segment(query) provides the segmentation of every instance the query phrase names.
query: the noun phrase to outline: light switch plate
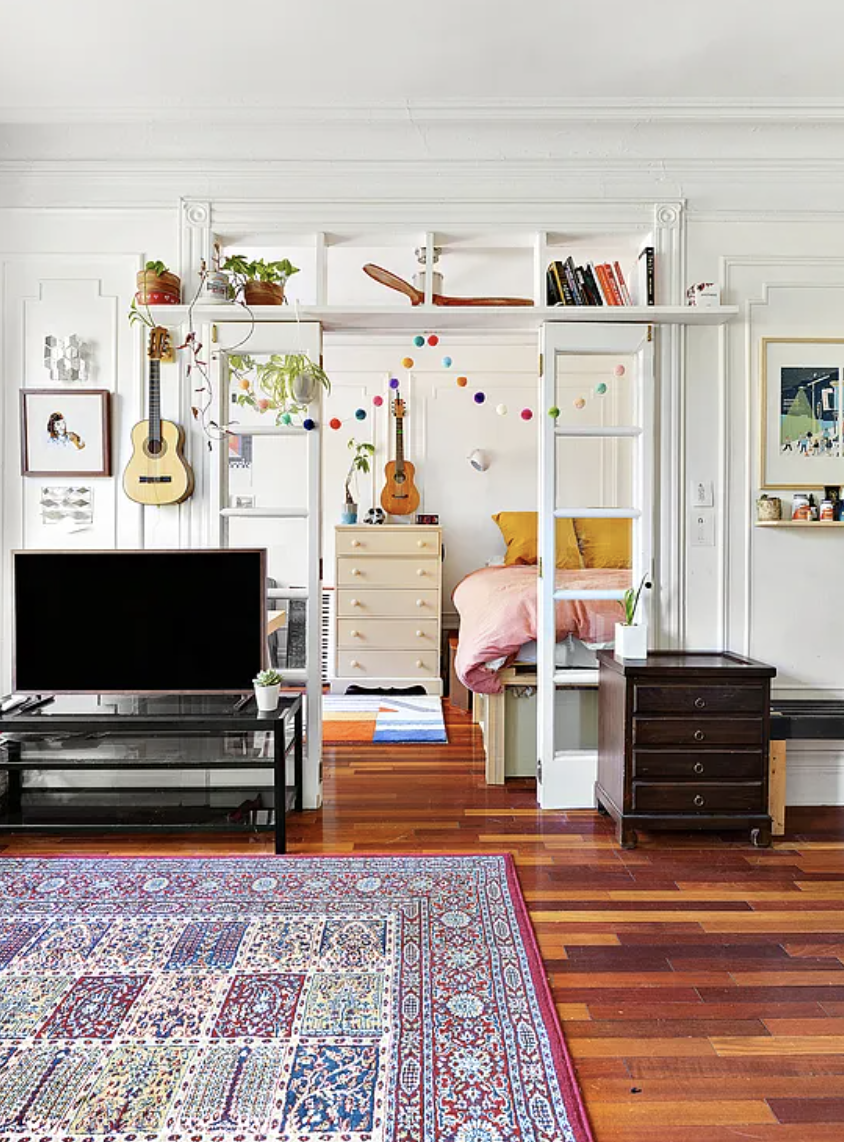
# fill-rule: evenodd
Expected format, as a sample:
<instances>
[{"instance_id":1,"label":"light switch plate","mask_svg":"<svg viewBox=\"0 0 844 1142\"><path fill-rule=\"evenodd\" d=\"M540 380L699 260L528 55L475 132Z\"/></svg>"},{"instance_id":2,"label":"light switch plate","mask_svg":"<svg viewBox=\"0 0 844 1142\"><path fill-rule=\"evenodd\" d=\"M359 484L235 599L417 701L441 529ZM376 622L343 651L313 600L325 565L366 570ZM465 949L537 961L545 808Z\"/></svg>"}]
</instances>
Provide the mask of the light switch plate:
<instances>
[{"instance_id":1,"label":"light switch plate","mask_svg":"<svg viewBox=\"0 0 844 1142\"><path fill-rule=\"evenodd\" d=\"M692 481L691 490L691 502L693 507L714 507L714 497L713 482L709 480Z\"/></svg>"},{"instance_id":2,"label":"light switch plate","mask_svg":"<svg viewBox=\"0 0 844 1142\"><path fill-rule=\"evenodd\" d=\"M691 513L690 519L691 527L691 536L690 540L691 546L700 547L709 547L715 545L715 520L714 511L698 510Z\"/></svg>"}]
</instances>

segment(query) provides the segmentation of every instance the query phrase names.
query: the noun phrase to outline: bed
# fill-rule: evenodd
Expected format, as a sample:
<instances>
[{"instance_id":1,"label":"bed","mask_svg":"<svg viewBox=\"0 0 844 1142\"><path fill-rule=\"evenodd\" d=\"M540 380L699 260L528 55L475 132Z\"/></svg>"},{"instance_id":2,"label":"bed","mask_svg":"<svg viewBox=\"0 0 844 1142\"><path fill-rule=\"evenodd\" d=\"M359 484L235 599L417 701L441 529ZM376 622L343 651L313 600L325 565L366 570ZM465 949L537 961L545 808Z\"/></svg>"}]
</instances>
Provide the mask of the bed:
<instances>
[{"instance_id":1,"label":"bed","mask_svg":"<svg viewBox=\"0 0 844 1142\"><path fill-rule=\"evenodd\" d=\"M508 731L505 692L511 686L530 698L536 683L536 647L538 602L536 540L536 513L507 513L494 516L507 546L504 565L484 567L466 576L453 591L453 602L461 620L455 667L458 677L475 696L473 710L484 731L488 783L499 784L507 777L535 771L535 746ZM631 585L629 521L561 520L557 522L557 565L555 576L557 589L625 589ZM614 626L621 616L620 604L613 600L560 600L555 607L557 648L555 682L560 690L594 690L597 685L596 650L612 646ZM581 711L570 702L563 722L577 731L589 729L595 711Z\"/></svg>"}]
</instances>

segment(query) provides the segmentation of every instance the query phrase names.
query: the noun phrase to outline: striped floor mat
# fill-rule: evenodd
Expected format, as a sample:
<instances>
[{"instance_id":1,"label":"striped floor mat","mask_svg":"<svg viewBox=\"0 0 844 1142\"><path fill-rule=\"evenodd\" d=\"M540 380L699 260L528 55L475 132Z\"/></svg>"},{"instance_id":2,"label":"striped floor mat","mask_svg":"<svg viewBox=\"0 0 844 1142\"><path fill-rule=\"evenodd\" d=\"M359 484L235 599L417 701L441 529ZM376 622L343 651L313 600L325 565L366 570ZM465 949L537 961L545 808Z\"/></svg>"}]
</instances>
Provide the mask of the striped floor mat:
<instances>
[{"instance_id":1,"label":"striped floor mat","mask_svg":"<svg viewBox=\"0 0 844 1142\"><path fill-rule=\"evenodd\" d=\"M323 737L326 742L420 743L444 743L448 741L442 711L442 699L436 696L389 697L382 695L326 695L323 700Z\"/></svg>"}]
</instances>

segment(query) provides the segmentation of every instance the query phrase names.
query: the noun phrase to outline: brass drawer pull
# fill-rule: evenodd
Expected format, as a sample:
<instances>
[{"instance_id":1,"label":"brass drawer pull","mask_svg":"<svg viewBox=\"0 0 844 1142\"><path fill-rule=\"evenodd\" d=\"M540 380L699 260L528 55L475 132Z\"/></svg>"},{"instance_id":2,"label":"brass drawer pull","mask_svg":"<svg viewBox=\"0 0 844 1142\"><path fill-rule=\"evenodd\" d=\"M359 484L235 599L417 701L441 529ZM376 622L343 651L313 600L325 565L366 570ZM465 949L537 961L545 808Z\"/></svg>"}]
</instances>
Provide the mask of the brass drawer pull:
<instances>
[{"instance_id":1,"label":"brass drawer pull","mask_svg":"<svg viewBox=\"0 0 844 1142\"><path fill-rule=\"evenodd\" d=\"M696 774L704 774L704 765L700 762L696 762L693 768Z\"/></svg>"},{"instance_id":2,"label":"brass drawer pull","mask_svg":"<svg viewBox=\"0 0 844 1142\"><path fill-rule=\"evenodd\" d=\"M703 807L705 803L705 798L699 794L694 797L694 804L698 807Z\"/></svg>"},{"instance_id":3,"label":"brass drawer pull","mask_svg":"<svg viewBox=\"0 0 844 1142\"><path fill-rule=\"evenodd\" d=\"M699 729L695 731L693 736L695 740L700 742L705 740L705 732Z\"/></svg>"},{"instance_id":4,"label":"brass drawer pull","mask_svg":"<svg viewBox=\"0 0 844 1142\"><path fill-rule=\"evenodd\" d=\"M697 697L694 704L696 708L703 709L706 705L706 701L701 697Z\"/></svg>"}]
</instances>

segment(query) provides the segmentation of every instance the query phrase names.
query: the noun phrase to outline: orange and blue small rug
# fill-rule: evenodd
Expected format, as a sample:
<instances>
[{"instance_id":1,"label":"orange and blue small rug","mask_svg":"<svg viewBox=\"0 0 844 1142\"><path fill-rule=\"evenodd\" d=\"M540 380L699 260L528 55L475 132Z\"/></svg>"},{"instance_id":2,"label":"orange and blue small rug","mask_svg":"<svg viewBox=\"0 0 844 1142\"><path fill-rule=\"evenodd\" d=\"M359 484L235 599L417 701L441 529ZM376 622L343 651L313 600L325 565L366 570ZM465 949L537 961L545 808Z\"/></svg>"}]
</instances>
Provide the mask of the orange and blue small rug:
<instances>
[{"instance_id":1,"label":"orange and blue small rug","mask_svg":"<svg viewBox=\"0 0 844 1142\"><path fill-rule=\"evenodd\" d=\"M313 856L185 858L0 858L0 1138L15 1142L293 1142L591 1142L589 1127L510 855L395 856Z\"/></svg>"},{"instance_id":2,"label":"orange and blue small rug","mask_svg":"<svg viewBox=\"0 0 844 1142\"><path fill-rule=\"evenodd\" d=\"M323 700L323 740L329 743L372 743L377 744L444 743L448 741L442 710L442 699L431 695L391 696L373 694L369 695L326 695Z\"/></svg>"}]
</instances>

